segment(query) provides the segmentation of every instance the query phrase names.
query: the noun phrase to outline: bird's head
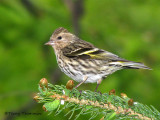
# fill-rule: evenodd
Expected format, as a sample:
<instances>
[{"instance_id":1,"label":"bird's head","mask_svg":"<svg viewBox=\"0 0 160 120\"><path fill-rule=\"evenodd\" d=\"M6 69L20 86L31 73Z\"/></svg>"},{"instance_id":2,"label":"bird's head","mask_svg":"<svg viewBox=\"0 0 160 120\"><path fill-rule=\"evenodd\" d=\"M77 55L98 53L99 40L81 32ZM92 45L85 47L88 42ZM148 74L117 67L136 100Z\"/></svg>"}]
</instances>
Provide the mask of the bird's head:
<instances>
[{"instance_id":1,"label":"bird's head","mask_svg":"<svg viewBox=\"0 0 160 120\"><path fill-rule=\"evenodd\" d=\"M57 29L56 29L50 38L50 40L46 43L44 44L46 45L50 45L54 48L57 49L61 49L71 44L72 43L74 43L77 37L69 32L68 31L68 30L62 27L61 27Z\"/></svg>"}]
</instances>

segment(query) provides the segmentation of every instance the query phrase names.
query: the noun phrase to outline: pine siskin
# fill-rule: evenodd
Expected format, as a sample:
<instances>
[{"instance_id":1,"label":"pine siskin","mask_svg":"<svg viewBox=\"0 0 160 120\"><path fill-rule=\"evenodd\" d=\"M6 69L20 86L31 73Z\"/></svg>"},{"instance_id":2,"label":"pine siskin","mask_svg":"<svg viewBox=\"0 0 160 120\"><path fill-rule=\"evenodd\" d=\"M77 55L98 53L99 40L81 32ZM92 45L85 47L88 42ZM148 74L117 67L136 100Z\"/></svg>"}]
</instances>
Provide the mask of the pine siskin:
<instances>
[{"instance_id":1,"label":"pine siskin","mask_svg":"<svg viewBox=\"0 0 160 120\"><path fill-rule=\"evenodd\" d=\"M49 42L48 42L44 45L51 45L54 49L56 56L58 65L63 72L74 80L78 82L80 82L76 87L76 88L82 84L83 83L93 83L97 82L97 86L95 92L101 82L101 81L109 75L118 70L123 69L141 69L139 68L146 69L150 69L150 68L141 63L137 62L134 62L126 60L112 53L98 48L93 45L92 44L82 40L67 30L61 27L57 29L56 29L52 35Z\"/></svg>"}]
</instances>

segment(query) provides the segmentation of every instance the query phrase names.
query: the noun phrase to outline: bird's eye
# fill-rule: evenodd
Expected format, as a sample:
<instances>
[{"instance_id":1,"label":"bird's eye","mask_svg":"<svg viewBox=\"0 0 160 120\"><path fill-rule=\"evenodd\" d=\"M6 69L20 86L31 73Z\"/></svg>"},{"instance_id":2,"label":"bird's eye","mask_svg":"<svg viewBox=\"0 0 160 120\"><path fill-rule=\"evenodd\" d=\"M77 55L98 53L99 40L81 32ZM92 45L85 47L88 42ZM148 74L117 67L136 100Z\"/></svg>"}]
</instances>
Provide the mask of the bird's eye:
<instances>
[{"instance_id":1,"label":"bird's eye","mask_svg":"<svg viewBox=\"0 0 160 120\"><path fill-rule=\"evenodd\" d=\"M60 36L56 38L59 40L63 38Z\"/></svg>"}]
</instances>

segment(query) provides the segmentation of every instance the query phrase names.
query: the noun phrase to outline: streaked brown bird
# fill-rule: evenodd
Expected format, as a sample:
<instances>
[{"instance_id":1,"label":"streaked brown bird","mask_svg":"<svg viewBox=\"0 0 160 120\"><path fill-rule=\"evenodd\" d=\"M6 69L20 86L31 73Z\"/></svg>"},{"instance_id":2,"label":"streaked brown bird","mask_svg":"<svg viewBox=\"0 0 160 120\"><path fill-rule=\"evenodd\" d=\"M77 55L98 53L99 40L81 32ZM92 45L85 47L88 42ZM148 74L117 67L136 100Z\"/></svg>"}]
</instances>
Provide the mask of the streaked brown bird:
<instances>
[{"instance_id":1,"label":"streaked brown bird","mask_svg":"<svg viewBox=\"0 0 160 120\"><path fill-rule=\"evenodd\" d=\"M55 52L57 60L57 62L60 68L63 72L74 80L78 82L80 82L75 88L79 87L82 83L93 83L97 82L97 85L95 91L97 91L97 89L102 80L114 72L121 69L150 69L150 68L141 63L126 60L112 53L98 48L93 45L92 44L82 40L62 27L56 29L52 35L49 42L48 42L44 45L51 45L53 48Z\"/></svg>"}]
</instances>

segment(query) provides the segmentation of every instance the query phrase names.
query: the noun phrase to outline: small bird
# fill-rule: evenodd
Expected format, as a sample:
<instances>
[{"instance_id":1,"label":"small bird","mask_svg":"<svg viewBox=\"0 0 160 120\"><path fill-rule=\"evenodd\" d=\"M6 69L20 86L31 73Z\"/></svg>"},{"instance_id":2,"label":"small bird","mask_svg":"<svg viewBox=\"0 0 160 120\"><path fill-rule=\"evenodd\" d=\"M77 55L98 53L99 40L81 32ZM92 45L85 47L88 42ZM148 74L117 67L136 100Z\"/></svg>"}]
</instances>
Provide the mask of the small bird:
<instances>
[{"instance_id":1,"label":"small bird","mask_svg":"<svg viewBox=\"0 0 160 120\"><path fill-rule=\"evenodd\" d=\"M150 68L141 63L132 61L126 60L112 53L96 47L92 44L88 42L82 40L75 35L71 33L66 29L62 27L61 27L57 29L56 29L50 38L50 41L45 44L46 45L50 45L53 47L59 67L63 72L71 78L79 83L75 88L79 87L82 83L95 83L96 81L97 85L95 90L96 92L99 85L102 81L105 78L109 75L118 70L123 69L150 69Z\"/></svg>"}]
</instances>

